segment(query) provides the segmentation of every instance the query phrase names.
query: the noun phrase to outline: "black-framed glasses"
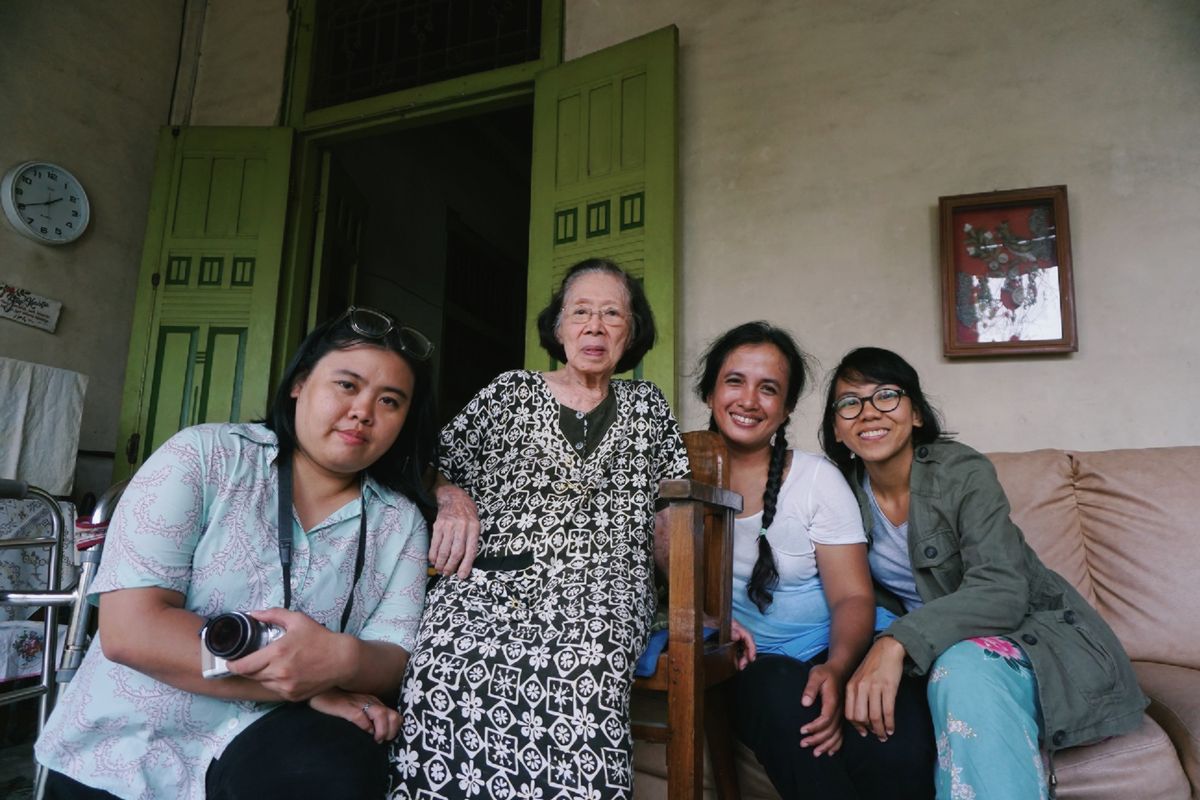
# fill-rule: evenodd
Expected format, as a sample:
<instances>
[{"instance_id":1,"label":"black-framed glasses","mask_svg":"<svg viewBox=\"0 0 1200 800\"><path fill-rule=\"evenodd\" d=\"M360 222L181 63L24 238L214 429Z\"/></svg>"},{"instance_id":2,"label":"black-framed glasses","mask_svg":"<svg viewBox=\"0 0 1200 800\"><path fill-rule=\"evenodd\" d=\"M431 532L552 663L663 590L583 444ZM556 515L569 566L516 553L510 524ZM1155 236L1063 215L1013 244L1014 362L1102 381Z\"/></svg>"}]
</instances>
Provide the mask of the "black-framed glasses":
<instances>
[{"instance_id":1,"label":"black-framed glasses","mask_svg":"<svg viewBox=\"0 0 1200 800\"><path fill-rule=\"evenodd\" d=\"M846 395L838 398L832 405L833 409L838 416L847 420L853 420L860 416L868 401L881 413L893 412L900 404L901 400L907 393L902 389L891 387L882 387L875 390L872 394L864 396Z\"/></svg>"},{"instance_id":2,"label":"black-framed glasses","mask_svg":"<svg viewBox=\"0 0 1200 800\"><path fill-rule=\"evenodd\" d=\"M347 319L352 330L357 334L366 338L377 340L382 339L395 332L395 340L401 350L419 361L426 361L434 352L434 345L423 333L411 327L398 325L390 315L374 309L351 305L335 324Z\"/></svg>"}]
</instances>

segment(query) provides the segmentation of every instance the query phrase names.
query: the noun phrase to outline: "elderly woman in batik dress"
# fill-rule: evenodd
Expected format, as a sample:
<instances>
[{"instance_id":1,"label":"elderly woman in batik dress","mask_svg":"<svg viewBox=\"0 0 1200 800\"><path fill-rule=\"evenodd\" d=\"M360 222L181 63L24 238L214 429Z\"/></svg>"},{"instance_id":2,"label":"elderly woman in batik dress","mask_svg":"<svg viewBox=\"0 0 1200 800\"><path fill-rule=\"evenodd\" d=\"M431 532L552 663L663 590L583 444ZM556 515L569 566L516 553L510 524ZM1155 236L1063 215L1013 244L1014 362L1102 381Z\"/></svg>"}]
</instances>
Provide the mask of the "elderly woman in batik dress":
<instances>
[{"instance_id":1,"label":"elderly woman in batik dress","mask_svg":"<svg viewBox=\"0 0 1200 800\"><path fill-rule=\"evenodd\" d=\"M614 263L593 258L573 266L538 319L541 344L562 367L548 372L517 370L504 373L482 390L442 432L439 468L445 479L463 488L477 504L481 532L473 570L440 578L430 591L401 695L402 733L393 749L393 798L456 797L629 798L633 792L628 704L634 664L645 644L654 608L653 535L658 483L687 475L686 454L669 406L658 387L643 380L614 380L612 376L636 366L656 336L651 311L639 284Z\"/></svg>"}]
</instances>

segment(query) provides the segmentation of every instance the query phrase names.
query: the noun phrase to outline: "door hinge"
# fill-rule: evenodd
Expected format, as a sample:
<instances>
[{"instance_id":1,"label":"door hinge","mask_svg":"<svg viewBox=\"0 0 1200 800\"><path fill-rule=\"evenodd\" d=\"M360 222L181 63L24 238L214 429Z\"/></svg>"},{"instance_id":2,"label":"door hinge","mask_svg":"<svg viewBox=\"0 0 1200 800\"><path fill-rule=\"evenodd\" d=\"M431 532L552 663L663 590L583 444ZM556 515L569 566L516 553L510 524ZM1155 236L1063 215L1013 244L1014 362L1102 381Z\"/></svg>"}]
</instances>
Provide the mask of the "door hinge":
<instances>
[{"instance_id":1,"label":"door hinge","mask_svg":"<svg viewBox=\"0 0 1200 800\"><path fill-rule=\"evenodd\" d=\"M151 284L153 288L157 288L159 286L161 279L161 274L156 272L152 274L151 279Z\"/></svg>"},{"instance_id":2,"label":"door hinge","mask_svg":"<svg viewBox=\"0 0 1200 800\"><path fill-rule=\"evenodd\" d=\"M126 445L125 455L127 459L127 463L132 464L136 463L137 457L138 447L140 440L140 434L136 432L131 435Z\"/></svg>"}]
</instances>

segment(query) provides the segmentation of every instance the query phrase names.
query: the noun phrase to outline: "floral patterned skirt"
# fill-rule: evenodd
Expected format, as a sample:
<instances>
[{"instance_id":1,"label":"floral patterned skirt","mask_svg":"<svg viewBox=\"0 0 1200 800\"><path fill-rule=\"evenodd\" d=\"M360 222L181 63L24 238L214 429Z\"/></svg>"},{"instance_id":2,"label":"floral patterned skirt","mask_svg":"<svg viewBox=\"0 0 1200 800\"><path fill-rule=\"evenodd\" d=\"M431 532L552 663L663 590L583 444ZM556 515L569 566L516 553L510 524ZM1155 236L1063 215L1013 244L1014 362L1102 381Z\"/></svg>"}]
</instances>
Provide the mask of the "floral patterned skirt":
<instances>
[{"instance_id":1,"label":"floral patterned skirt","mask_svg":"<svg viewBox=\"0 0 1200 800\"><path fill-rule=\"evenodd\" d=\"M936 795L939 800L1028 800L1048 797L1046 773L1039 747L1041 718L1036 679L1027 656L1015 642L1005 637L978 637L954 644L935 661L929 677L928 692L937 745Z\"/></svg>"},{"instance_id":2,"label":"floral patterned skirt","mask_svg":"<svg viewBox=\"0 0 1200 800\"><path fill-rule=\"evenodd\" d=\"M465 581L440 582L430 595L401 694L402 732L392 749L392 800L451 800L455 798L542 800L623 800L632 796L631 742L628 707L634 661L645 644L650 615L630 613L633 608L647 608L647 602L613 602L615 597L649 594L646 583L604 567L576 571L568 567L547 578L536 571L489 574L478 569Z\"/></svg>"}]
</instances>

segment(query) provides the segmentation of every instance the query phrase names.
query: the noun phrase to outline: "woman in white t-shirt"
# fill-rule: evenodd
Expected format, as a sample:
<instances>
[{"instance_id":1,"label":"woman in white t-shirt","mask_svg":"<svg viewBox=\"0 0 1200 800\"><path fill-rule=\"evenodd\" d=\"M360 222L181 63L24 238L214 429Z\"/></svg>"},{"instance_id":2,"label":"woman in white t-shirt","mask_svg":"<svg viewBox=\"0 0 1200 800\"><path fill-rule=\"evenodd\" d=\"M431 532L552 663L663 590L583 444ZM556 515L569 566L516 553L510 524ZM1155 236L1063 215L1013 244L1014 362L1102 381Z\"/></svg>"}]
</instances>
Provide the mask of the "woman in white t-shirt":
<instances>
[{"instance_id":1,"label":"woman in white t-shirt","mask_svg":"<svg viewBox=\"0 0 1200 800\"><path fill-rule=\"evenodd\" d=\"M732 488L744 497L743 513L735 522L733 595L735 634L744 644L735 715L736 735L753 750L782 797L861 798L928 798L933 796L933 740L923 685L914 681L903 686L897 701L895 730L885 737L859 737L843 718L844 687L888 612L876 610L861 516L856 500L835 466L822 456L788 449L785 430L808 375L806 359L788 333L765 322L750 322L728 331L707 349L696 389L711 411L710 426L721 434L729 448Z\"/></svg>"}]
</instances>

